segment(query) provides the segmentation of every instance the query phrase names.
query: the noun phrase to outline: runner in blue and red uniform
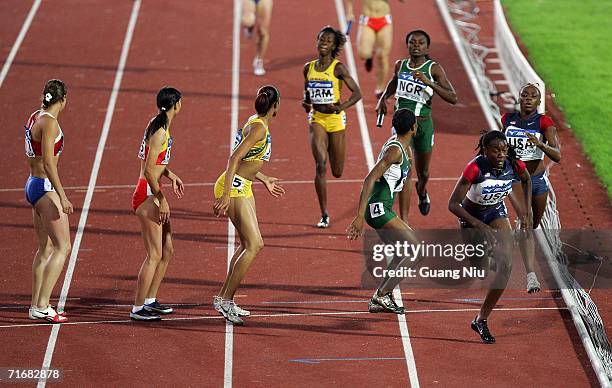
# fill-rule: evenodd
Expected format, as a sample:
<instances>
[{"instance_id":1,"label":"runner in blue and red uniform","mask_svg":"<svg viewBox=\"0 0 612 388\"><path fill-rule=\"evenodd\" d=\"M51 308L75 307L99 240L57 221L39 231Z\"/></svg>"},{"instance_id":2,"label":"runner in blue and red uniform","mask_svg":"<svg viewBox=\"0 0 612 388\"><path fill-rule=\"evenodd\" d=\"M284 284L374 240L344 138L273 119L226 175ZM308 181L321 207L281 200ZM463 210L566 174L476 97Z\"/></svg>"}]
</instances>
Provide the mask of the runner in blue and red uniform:
<instances>
[{"instance_id":1,"label":"runner in blue and red uniform","mask_svg":"<svg viewBox=\"0 0 612 388\"><path fill-rule=\"evenodd\" d=\"M515 207L523 229L531 228L531 220L525 209L531 208L531 179L524 163L517 159L513 148L509 147L505 135L499 131L492 131L481 136L479 144L479 155L466 166L449 199L449 210L459 218L461 228L475 228L482 232L491 246L495 247L494 253L497 266L497 273L493 285L489 290L477 315L471 323L472 329L478 333L484 343L494 343L495 339L489 332L487 321L489 315L504 291L511 268L511 251L513 240L507 210L503 200L511 193L514 182L521 181L525 199L521 205Z\"/></svg>"},{"instance_id":2,"label":"runner in blue and red uniform","mask_svg":"<svg viewBox=\"0 0 612 388\"><path fill-rule=\"evenodd\" d=\"M537 109L540 103L541 95L537 86L533 84L525 84L519 94L520 111L505 114L500 118L509 144L515 148L517 155L525 164L531 176L532 184L532 198L533 228L537 228L542 218L546 207L549 188L549 183L544 163L544 156L547 156L556 163L560 162L561 156L557 132L552 119L544 114L538 113ZM535 251L533 234L530 232L518 239L527 273L527 291L531 293L540 291L540 286L535 271Z\"/></svg>"}]
</instances>

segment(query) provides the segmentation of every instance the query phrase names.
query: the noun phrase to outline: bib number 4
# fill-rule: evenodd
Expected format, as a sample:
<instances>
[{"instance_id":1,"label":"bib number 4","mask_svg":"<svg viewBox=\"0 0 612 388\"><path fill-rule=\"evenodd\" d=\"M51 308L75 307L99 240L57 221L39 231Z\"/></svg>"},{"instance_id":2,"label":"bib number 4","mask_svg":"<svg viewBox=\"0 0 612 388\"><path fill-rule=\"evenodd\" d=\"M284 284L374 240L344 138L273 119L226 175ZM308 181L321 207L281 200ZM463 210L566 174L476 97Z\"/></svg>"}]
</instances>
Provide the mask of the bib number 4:
<instances>
[{"instance_id":1,"label":"bib number 4","mask_svg":"<svg viewBox=\"0 0 612 388\"><path fill-rule=\"evenodd\" d=\"M374 203L370 203L369 205L369 209L371 218L376 218L381 216L385 214L384 206L382 202L378 202Z\"/></svg>"}]
</instances>

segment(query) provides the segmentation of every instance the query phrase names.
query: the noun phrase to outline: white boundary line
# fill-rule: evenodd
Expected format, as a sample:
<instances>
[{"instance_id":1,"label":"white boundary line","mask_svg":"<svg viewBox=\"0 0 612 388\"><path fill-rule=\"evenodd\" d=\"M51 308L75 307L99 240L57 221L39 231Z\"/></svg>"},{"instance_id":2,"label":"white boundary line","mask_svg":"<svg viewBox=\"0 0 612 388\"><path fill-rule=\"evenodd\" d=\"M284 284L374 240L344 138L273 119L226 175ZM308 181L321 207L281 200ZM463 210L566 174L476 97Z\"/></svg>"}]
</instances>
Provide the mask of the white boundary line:
<instances>
[{"instance_id":1,"label":"white boundary line","mask_svg":"<svg viewBox=\"0 0 612 388\"><path fill-rule=\"evenodd\" d=\"M121 53L112 90L107 107L105 119L99 141L89 181L88 188L73 245L58 305L58 311L63 311L67 297L75 267L80 245L86 224L90 206L106 142L110 128L119 90L121 85L122 78L139 12L141 0L134 0L134 2ZM61 324L55 324L52 328L44 358L42 369L46 369L50 368L54 350ZM44 387L46 383L46 379L40 378L36 387L40 388Z\"/></svg>"},{"instance_id":2,"label":"white boundary line","mask_svg":"<svg viewBox=\"0 0 612 388\"><path fill-rule=\"evenodd\" d=\"M42 0L34 0L31 8L14 43L2 69L0 73L0 89L8 73L14 59L28 31L34 17L40 5Z\"/></svg>"},{"instance_id":3,"label":"white boundary line","mask_svg":"<svg viewBox=\"0 0 612 388\"><path fill-rule=\"evenodd\" d=\"M231 155L231 146L237 133L239 109L239 101L240 57L240 38L241 26L242 0L234 0L233 17L232 59L231 109L230 136L229 142ZM224 388L231 388L233 379L233 325L226 321L225 330L224 371ZM228 237L227 250L227 271L229 271L231 260L235 250L235 229L228 217L228 224L227 233Z\"/></svg>"},{"instance_id":4,"label":"white boundary line","mask_svg":"<svg viewBox=\"0 0 612 388\"><path fill-rule=\"evenodd\" d=\"M324 312L298 313L287 313L255 314L250 316L249 319L260 318L289 317L331 316L371 314L367 311L340 311L332 312L326 311ZM442 309L428 309L406 310L406 314L435 313L450 313L473 312L479 311L478 307L472 308ZM117 319L115 320L81 321L64 323L62 326L77 326L82 325L128 323L138 325L129 319ZM514 307L512 308L495 308L494 311L505 311L509 312L516 311L535 311L568 310L568 307ZM214 315L165 318L161 322L179 321L208 320L225 319L221 316L216 314ZM48 324L37 322L37 323L6 325L0 325L0 329L25 328L34 327L47 328ZM381 314L382 317L390 314ZM160 325L159 323L154 325Z\"/></svg>"},{"instance_id":5,"label":"white boundary line","mask_svg":"<svg viewBox=\"0 0 612 388\"><path fill-rule=\"evenodd\" d=\"M414 355L412 348L407 324L405 316L402 314L397 316L399 325L409 378L411 387L416 388L420 387L418 378ZM365 115L363 103L360 101L356 104L356 108L368 171L372 169L375 165L371 141L369 136L369 132ZM359 85L358 77L351 42L348 38L345 46L346 56L350 73L355 80ZM344 6L341 0L335 0L335 4L338 16L338 20L342 31L346 31L346 20ZM399 284L394 290L394 298L400 301L399 305L403 306Z\"/></svg>"}]
</instances>

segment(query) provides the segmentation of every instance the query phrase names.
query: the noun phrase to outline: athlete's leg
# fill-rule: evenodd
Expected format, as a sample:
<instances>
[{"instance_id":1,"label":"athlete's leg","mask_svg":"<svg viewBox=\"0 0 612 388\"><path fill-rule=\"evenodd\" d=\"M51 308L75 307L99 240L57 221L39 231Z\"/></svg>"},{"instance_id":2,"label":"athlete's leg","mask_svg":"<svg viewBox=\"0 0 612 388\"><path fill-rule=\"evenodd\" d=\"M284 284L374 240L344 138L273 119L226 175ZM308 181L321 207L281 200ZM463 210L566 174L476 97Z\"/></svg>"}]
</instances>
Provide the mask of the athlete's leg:
<instances>
[{"instance_id":1,"label":"athlete's leg","mask_svg":"<svg viewBox=\"0 0 612 388\"><path fill-rule=\"evenodd\" d=\"M346 148L345 130L340 131L328 133L329 139L329 151L328 149L329 155L330 165L332 173L335 178L340 178L342 175L344 167Z\"/></svg>"},{"instance_id":2,"label":"athlete's leg","mask_svg":"<svg viewBox=\"0 0 612 388\"><path fill-rule=\"evenodd\" d=\"M327 215L327 200L326 177L326 169L328 149L328 138L327 133L321 125L314 122L310 124L310 140L312 153L316 163L315 187L322 215Z\"/></svg>"},{"instance_id":3,"label":"athlete's leg","mask_svg":"<svg viewBox=\"0 0 612 388\"><path fill-rule=\"evenodd\" d=\"M148 291L146 294L146 298L156 298L157 293L166 272L169 263L172 258L174 253L172 237L172 229L170 221L162 225L162 252L161 259L158 264Z\"/></svg>"},{"instance_id":4,"label":"athlete's leg","mask_svg":"<svg viewBox=\"0 0 612 388\"><path fill-rule=\"evenodd\" d=\"M269 28L271 20L273 4L273 0L260 0L256 7L256 28L258 37L256 51L256 58L263 59L267 49L269 41Z\"/></svg>"},{"instance_id":5,"label":"athlete's leg","mask_svg":"<svg viewBox=\"0 0 612 388\"><path fill-rule=\"evenodd\" d=\"M394 245L398 242L402 243L407 242L412 245L419 244L419 241L413 231L407 223L398 217L394 217L380 229L376 229L378 234L385 244ZM413 260L409 257L399 257L395 256L386 268L389 270L395 270L401 267L409 268L417 264L419 259ZM391 292L404 278L398 277L386 277L378 288L381 295Z\"/></svg>"},{"instance_id":6,"label":"athlete's leg","mask_svg":"<svg viewBox=\"0 0 612 388\"><path fill-rule=\"evenodd\" d=\"M162 237L163 227L159 223L159 207L153 197L149 197L136 209L136 214L141 224L141 231L147 255L140 269L138 276L136 292L134 302L134 306L142 306L147 295L150 289L163 253Z\"/></svg>"},{"instance_id":7,"label":"athlete's leg","mask_svg":"<svg viewBox=\"0 0 612 388\"><path fill-rule=\"evenodd\" d=\"M254 27L256 21L255 10L255 4L253 0L242 0L242 9L241 22L244 27L250 28Z\"/></svg>"},{"instance_id":8,"label":"athlete's leg","mask_svg":"<svg viewBox=\"0 0 612 388\"><path fill-rule=\"evenodd\" d=\"M38 242L38 248L33 261L32 270L32 297L31 306L36 306L38 299L43 278L43 274L44 268L50 256L53 252L53 246L39 214L38 214L34 208L32 211L34 228Z\"/></svg>"},{"instance_id":9,"label":"athlete's leg","mask_svg":"<svg viewBox=\"0 0 612 388\"><path fill-rule=\"evenodd\" d=\"M416 186L417 194L422 195L427 193L426 187L429 177L429 168L432 152L421 152L415 151L415 166L418 182L417 180Z\"/></svg>"},{"instance_id":10,"label":"athlete's leg","mask_svg":"<svg viewBox=\"0 0 612 388\"><path fill-rule=\"evenodd\" d=\"M546 192L537 196L533 196L532 199L533 223L533 227L534 229L538 227L541 221L545 211L547 203L548 192Z\"/></svg>"},{"instance_id":11,"label":"athlete's leg","mask_svg":"<svg viewBox=\"0 0 612 388\"><path fill-rule=\"evenodd\" d=\"M392 46L393 28L392 24L388 24L376 33L376 44L377 50L376 54L377 64L376 93L384 91L388 80L389 62L389 57Z\"/></svg>"},{"instance_id":12,"label":"athlete's leg","mask_svg":"<svg viewBox=\"0 0 612 388\"><path fill-rule=\"evenodd\" d=\"M369 59L373 57L374 50L374 46L376 41L376 32L368 26L359 25L357 36L358 46L358 54L360 59L364 60Z\"/></svg>"},{"instance_id":13,"label":"athlete's leg","mask_svg":"<svg viewBox=\"0 0 612 388\"><path fill-rule=\"evenodd\" d=\"M50 256L44 265L42 272L42 281L40 285L38 296L35 306L39 309L46 309L49 304L49 300L54 287L62 270L66 259L70 253L71 249L69 226L68 216L62 210L59 197L56 192L47 192L43 197L36 202L35 210L40 217L40 220L50 239L53 246L53 250Z\"/></svg>"},{"instance_id":14,"label":"athlete's leg","mask_svg":"<svg viewBox=\"0 0 612 388\"><path fill-rule=\"evenodd\" d=\"M497 218L488 225L497 230L494 254L497 269L493 282L493 286L488 292L484 300L477 317L477 321L486 320L500 298L504 291L511 272L512 264L511 258L513 242L512 235L512 230L509 222L507 218Z\"/></svg>"},{"instance_id":15,"label":"athlete's leg","mask_svg":"<svg viewBox=\"0 0 612 388\"><path fill-rule=\"evenodd\" d=\"M233 299L235 293L252 262L258 253L263 247L263 240L260 233L254 207L254 201L250 198L237 197L230 200L229 216L232 222L244 239L243 243L244 249L240 256L235 261L234 265L230 267L224 286L224 293L218 295L225 299Z\"/></svg>"}]
</instances>

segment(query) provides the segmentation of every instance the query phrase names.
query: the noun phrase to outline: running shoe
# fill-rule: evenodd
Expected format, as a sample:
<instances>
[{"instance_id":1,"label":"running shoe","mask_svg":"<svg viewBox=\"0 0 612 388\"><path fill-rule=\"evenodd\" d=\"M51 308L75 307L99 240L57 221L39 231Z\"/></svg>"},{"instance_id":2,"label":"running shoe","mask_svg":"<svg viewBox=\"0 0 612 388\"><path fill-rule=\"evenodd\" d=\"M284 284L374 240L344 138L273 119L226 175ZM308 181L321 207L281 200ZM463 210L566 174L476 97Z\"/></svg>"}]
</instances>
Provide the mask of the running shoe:
<instances>
[{"instance_id":1,"label":"running shoe","mask_svg":"<svg viewBox=\"0 0 612 388\"><path fill-rule=\"evenodd\" d=\"M244 322L240 317L237 312L235 308L235 304L233 300L222 300L220 304L216 305L213 299L213 305L218 312L229 322L235 325L243 326Z\"/></svg>"},{"instance_id":2,"label":"running shoe","mask_svg":"<svg viewBox=\"0 0 612 388\"><path fill-rule=\"evenodd\" d=\"M371 58L369 58L365 60L365 68L366 72L371 72L371 71L373 67L373 59Z\"/></svg>"},{"instance_id":3,"label":"running shoe","mask_svg":"<svg viewBox=\"0 0 612 388\"><path fill-rule=\"evenodd\" d=\"M405 308L397 305L393 297L392 291L380 296L378 290L376 290L368 305L368 309L370 313L386 312L398 314L405 314Z\"/></svg>"},{"instance_id":4,"label":"running shoe","mask_svg":"<svg viewBox=\"0 0 612 388\"><path fill-rule=\"evenodd\" d=\"M326 214L322 216L320 221L316 224L317 228L329 228L330 223L330 219L329 215Z\"/></svg>"},{"instance_id":5,"label":"running shoe","mask_svg":"<svg viewBox=\"0 0 612 388\"><path fill-rule=\"evenodd\" d=\"M173 308L169 306L160 304L157 300L155 302L148 304L144 304L144 309L150 312L164 315L169 314L173 312Z\"/></svg>"},{"instance_id":6,"label":"running shoe","mask_svg":"<svg viewBox=\"0 0 612 388\"><path fill-rule=\"evenodd\" d=\"M486 319L478 321L476 316L471 323L471 328L480 335L481 339L484 343L491 344L495 343L495 338L490 334Z\"/></svg>"},{"instance_id":7,"label":"running shoe","mask_svg":"<svg viewBox=\"0 0 612 388\"><path fill-rule=\"evenodd\" d=\"M141 321L157 321L161 320L161 316L155 313L148 310L143 307L144 308L142 308L136 312L130 312L130 317L132 320Z\"/></svg>"},{"instance_id":8,"label":"running shoe","mask_svg":"<svg viewBox=\"0 0 612 388\"><path fill-rule=\"evenodd\" d=\"M238 305L234 302L234 308L237 314L242 317L242 316L246 317L251 315L250 311L243 309ZM214 296L213 301L213 305L216 310L220 312L220 308L222 300L223 299L219 296Z\"/></svg>"},{"instance_id":9,"label":"running shoe","mask_svg":"<svg viewBox=\"0 0 612 388\"><path fill-rule=\"evenodd\" d=\"M64 323L68 321L68 318L63 315L56 312L52 307L48 306L45 310L40 310L35 307L30 307L29 315L30 319L35 319L44 320L51 323Z\"/></svg>"},{"instance_id":10,"label":"running shoe","mask_svg":"<svg viewBox=\"0 0 612 388\"><path fill-rule=\"evenodd\" d=\"M419 194L417 190L417 194L419 198L419 200L418 207L421 214L425 216L429 213L430 209L430 199L427 192L424 194ZM416 183L415 186L416 188Z\"/></svg>"},{"instance_id":11,"label":"running shoe","mask_svg":"<svg viewBox=\"0 0 612 388\"><path fill-rule=\"evenodd\" d=\"M33 310L36 308L33 306L32 305L29 309L28 315L29 319L33 320L40 319L36 317L35 317L33 313ZM63 311L61 312L57 312L58 315L65 317L67 316L65 312ZM54 306L50 305L48 306L54 309Z\"/></svg>"},{"instance_id":12,"label":"running shoe","mask_svg":"<svg viewBox=\"0 0 612 388\"><path fill-rule=\"evenodd\" d=\"M529 272L527 275L527 292L530 293L536 293L540 291L541 287L536 275L535 272Z\"/></svg>"},{"instance_id":13,"label":"running shoe","mask_svg":"<svg viewBox=\"0 0 612 388\"><path fill-rule=\"evenodd\" d=\"M262 76L266 74L266 72L263 66L263 59L256 57L255 57L253 61L253 70L255 75L258 76Z\"/></svg>"}]
</instances>

